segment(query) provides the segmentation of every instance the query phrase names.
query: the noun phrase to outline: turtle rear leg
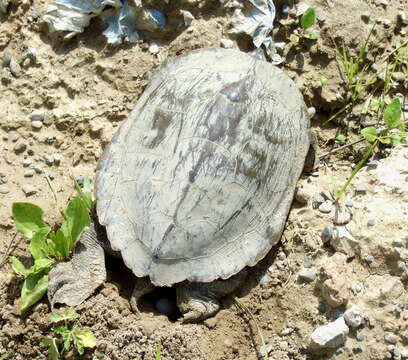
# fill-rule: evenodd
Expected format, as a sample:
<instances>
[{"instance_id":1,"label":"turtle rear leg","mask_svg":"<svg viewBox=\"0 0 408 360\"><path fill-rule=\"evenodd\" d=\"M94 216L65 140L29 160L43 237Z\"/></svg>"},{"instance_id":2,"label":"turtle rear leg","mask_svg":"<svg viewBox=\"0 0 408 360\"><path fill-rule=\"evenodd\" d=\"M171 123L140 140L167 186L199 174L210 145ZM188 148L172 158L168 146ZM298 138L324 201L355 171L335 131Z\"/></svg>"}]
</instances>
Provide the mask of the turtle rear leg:
<instances>
[{"instance_id":1,"label":"turtle rear leg","mask_svg":"<svg viewBox=\"0 0 408 360\"><path fill-rule=\"evenodd\" d=\"M85 300L102 284L106 281L106 274L104 248L108 243L106 235L103 228L98 224L91 224L82 234L75 247L72 259L68 262L58 264L49 274L48 298L52 308L56 303L74 306L81 304Z\"/></svg>"},{"instance_id":2,"label":"turtle rear leg","mask_svg":"<svg viewBox=\"0 0 408 360\"><path fill-rule=\"evenodd\" d=\"M141 278L137 278L136 281L131 297L130 302L133 311L139 314L140 314L138 307L138 301L145 295L149 293L154 289L154 285L150 281L149 277L145 277Z\"/></svg>"},{"instance_id":3,"label":"turtle rear leg","mask_svg":"<svg viewBox=\"0 0 408 360\"><path fill-rule=\"evenodd\" d=\"M215 315L220 310L220 304L219 300L223 297L235 291L238 287L242 285L248 272L244 268L242 271L226 280L218 280L208 283L185 283L181 284L176 288L177 298L177 304L180 310L183 314L182 322L198 322Z\"/></svg>"}]
</instances>

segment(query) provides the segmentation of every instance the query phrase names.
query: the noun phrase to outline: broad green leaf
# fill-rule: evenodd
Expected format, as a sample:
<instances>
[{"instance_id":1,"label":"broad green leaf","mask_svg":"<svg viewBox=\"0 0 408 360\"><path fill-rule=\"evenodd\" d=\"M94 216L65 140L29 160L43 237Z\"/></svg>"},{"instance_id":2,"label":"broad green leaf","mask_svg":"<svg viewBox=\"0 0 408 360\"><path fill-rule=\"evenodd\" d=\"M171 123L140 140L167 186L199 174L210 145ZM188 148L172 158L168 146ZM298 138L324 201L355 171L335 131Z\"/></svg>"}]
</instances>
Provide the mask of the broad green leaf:
<instances>
[{"instance_id":1,"label":"broad green leaf","mask_svg":"<svg viewBox=\"0 0 408 360\"><path fill-rule=\"evenodd\" d=\"M65 212L66 219L63 223L60 229L63 234L68 241L69 239L66 249L68 249L68 255L79 236L86 227L90 225L91 219L87 208L83 201L80 197L76 197L70 201Z\"/></svg>"},{"instance_id":2,"label":"broad green leaf","mask_svg":"<svg viewBox=\"0 0 408 360\"><path fill-rule=\"evenodd\" d=\"M309 39L312 40L317 40L319 38L319 34L317 33L309 32L311 33L306 33L304 36L304 37Z\"/></svg>"},{"instance_id":3,"label":"broad green leaf","mask_svg":"<svg viewBox=\"0 0 408 360\"><path fill-rule=\"evenodd\" d=\"M344 144L346 140L346 137L343 135L341 134L336 137L336 141L340 142L338 143L340 144Z\"/></svg>"},{"instance_id":4,"label":"broad green leaf","mask_svg":"<svg viewBox=\"0 0 408 360\"><path fill-rule=\"evenodd\" d=\"M47 236L51 230L51 228L47 226L38 230L33 236L30 243L30 250L32 255L34 259L38 259L45 258L50 255L48 251L47 246L46 240Z\"/></svg>"},{"instance_id":5,"label":"broad green leaf","mask_svg":"<svg viewBox=\"0 0 408 360\"><path fill-rule=\"evenodd\" d=\"M79 315L75 310L70 308L71 309L68 309L64 312L60 313L54 312L50 315L50 321L54 323L67 320L73 320L79 317Z\"/></svg>"},{"instance_id":6,"label":"broad green leaf","mask_svg":"<svg viewBox=\"0 0 408 360\"><path fill-rule=\"evenodd\" d=\"M12 205L12 214L16 227L22 234L31 239L33 236L39 229L47 227L47 224L42 220L43 213L42 209L34 204L28 203L19 202Z\"/></svg>"},{"instance_id":7,"label":"broad green leaf","mask_svg":"<svg viewBox=\"0 0 408 360\"><path fill-rule=\"evenodd\" d=\"M75 335L80 341L83 346L84 347L89 348L93 348L97 345L96 344L97 339L96 338L90 330L83 330L77 329L79 330L75 331Z\"/></svg>"},{"instance_id":8,"label":"broad green leaf","mask_svg":"<svg viewBox=\"0 0 408 360\"><path fill-rule=\"evenodd\" d=\"M316 16L315 9L311 7L309 7L301 17L300 23L302 28L305 29L307 29L314 25L316 20Z\"/></svg>"},{"instance_id":9,"label":"broad green leaf","mask_svg":"<svg viewBox=\"0 0 408 360\"><path fill-rule=\"evenodd\" d=\"M39 301L47 291L48 287L48 275L42 275L37 274L33 275L28 275L23 285L21 296L21 311L23 312L27 311L30 307Z\"/></svg>"},{"instance_id":10,"label":"broad green leaf","mask_svg":"<svg viewBox=\"0 0 408 360\"><path fill-rule=\"evenodd\" d=\"M55 264L54 260L47 258L42 258L35 260L34 264L29 270L28 276L37 275L43 275L48 274L48 273L52 268Z\"/></svg>"},{"instance_id":11,"label":"broad green leaf","mask_svg":"<svg viewBox=\"0 0 408 360\"><path fill-rule=\"evenodd\" d=\"M368 127L361 130L361 132L362 136L369 142L371 143L375 141L377 138L377 132L376 128L372 127Z\"/></svg>"},{"instance_id":12,"label":"broad green leaf","mask_svg":"<svg viewBox=\"0 0 408 360\"><path fill-rule=\"evenodd\" d=\"M390 138L392 146L396 146L400 144L402 139L401 136L397 135L391 135Z\"/></svg>"},{"instance_id":13,"label":"broad green leaf","mask_svg":"<svg viewBox=\"0 0 408 360\"><path fill-rule=\"evenodd\" d=\"M58 349L55 338L53 338L47 337L43 339L42 342L43 345L48 347L48 353L50 356L51 360L60 360L59 352Z\"/></svg>"},{"instance_id":14,"label":"broad green leaf","mask_svg":"<svg viewBox=\"0 0 408 360\"><path fill-rule=\"evenodd\" d=\"M71 248L71 239L67 238L64 234L61 229L59 229L54 233L53 231L49 236L52 241L59 259L64 260L68 258L70 254Z\"/></svg>"},{"instance_id":15,"label":"broad green leaf","mask_svg":"<svg viewBox=\"0 0 408 360\"><path fill-rule=\"evenodd\" d=\"M388 137L380 137L379 140L382 144L391 144L391 139Z\"/></svg>"},{"instance_id":16,"label":"broad green leaf","mask_svg":"<svg viewBox=\"0 0 408 360\"><path fill-rule=\"evenodd\" d=\"M21 262L20 260L13 256L11 256L10 259L11 265L13 270L16 274L21 275L25 277L27 275L28 271L25 267Z\"/></svg>"},{"instance_id":17,"label":"broad green leaf","mask_svg":"<svg viewBox=\"0 0 408 360\"><path fill-rule=\"evenodd\" d=\"M77 190L79 196L84 202L89 212L91 212L93 208L94 202L92 187L90 179L88 177L84 177L84 180L82 188L81 188L79 184L74 180L75 189Z\"/></svg>"},{"instance_id":18,"label":"broad green leaf","mask_svg":"<svg viewBox=\"0 0 408 360\"><path fill-rule=\"evenodd\" d=\"M404 131L404 125L401 121L401 106L399 98L394 98L389 105L385 108L384 115L384 121L386 125L389 130L396 128L397 128L402 131Z\"/></svg>"}]
</instances>

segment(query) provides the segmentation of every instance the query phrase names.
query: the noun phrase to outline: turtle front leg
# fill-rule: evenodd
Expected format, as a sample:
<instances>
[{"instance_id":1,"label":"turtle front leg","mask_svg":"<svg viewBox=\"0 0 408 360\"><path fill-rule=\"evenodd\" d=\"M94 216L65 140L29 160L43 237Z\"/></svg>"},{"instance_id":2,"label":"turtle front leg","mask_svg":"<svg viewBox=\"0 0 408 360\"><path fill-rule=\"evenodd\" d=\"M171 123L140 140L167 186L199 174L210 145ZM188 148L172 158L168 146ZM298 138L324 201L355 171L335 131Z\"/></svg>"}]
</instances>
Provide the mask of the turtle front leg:
<instances>
[{"instance_id":1,"label":"turtle front leg","mask_svg":"<svg viewBox=\"0 0 408 360\"><path fill-rule=\"evenodd\" d=\"M106 281L106 273L104 252L103 245L107 243L106 233L102 230L100 225L91 224L82 234L75 247L72 259L68 262L58 264L49 274L48 298L52 308L58 303L70 306L76 306L80 304L85 300L102 284Z\"/></svg>"},{"instance_id":2,"label":"turtle front leg","mask_svg":"<svg viewBox=\"0 0 408 360\"><path fill-rule=\"evenodd\" d=\"M247 273L245 268L239 273L225 280L218 280L208 283L185 283L178 285L176 289L177 297L177 304L183 315L182 322L198 322L215 315L220 310L220 304L219 300L223 297L231 293L241 286L245 280Z\"/></svg>"},{"instance_id":3,"label":"turtle front leg","mask_svg":"<svg viewBox=\"0 0 408 360\"><path fill-rule=\"evenodd\" d=\"M149 293L154 290L154 286L151 282L149 278L150 277L144 277L142 278L137 278L131 297L130 302L133 311L139 314L140 314L140 312L138 308L138 301L145 295Z\"/></svg>"}]
</instances>

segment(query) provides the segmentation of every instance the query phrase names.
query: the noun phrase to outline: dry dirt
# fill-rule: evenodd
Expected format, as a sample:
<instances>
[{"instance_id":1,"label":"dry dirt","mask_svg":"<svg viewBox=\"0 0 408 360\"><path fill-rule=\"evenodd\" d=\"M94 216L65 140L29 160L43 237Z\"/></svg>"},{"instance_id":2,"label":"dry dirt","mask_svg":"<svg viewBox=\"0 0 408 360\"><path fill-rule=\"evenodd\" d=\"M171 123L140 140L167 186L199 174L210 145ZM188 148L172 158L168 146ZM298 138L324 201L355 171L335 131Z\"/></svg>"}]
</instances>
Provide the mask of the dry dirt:
<instances>
[{"instance_id":1,"label":"dry dirt","mask_svg":"<svg viewBox=\"0 0 408 360\"><path fill-rule=\"evenodd\" d=\"M222 309L216 317L199 324L183 325L157 313L147 299L143 304L140 318L131 312L128 300L131 289L131 274L119 263L113 260L108 263L109 281L76 310L80 313L79 325L92 330L98 339L96 348L83 355L84 359L153 359L157 344L163 344L162 359L206 360L237 359L256 359L262 344L260 334L268 346L270 359L383 359L389 356L399 359L392 346L407 354L408 309L407 284L400 263L407 260L407 188L390 188L388 179L367 170L355 181L368 184L364 195L348 195L354 202L354 221L350 230L361 243L360 250L350 259L322 243L321 232L331 221L333 214L323 214L313 207L312 198L306 205L295 201L281 244L272 250L269 256L254 268L246 285L236 295L253 317L241 312L230 297L224 300ZM9 249L27 265L31 263L27 241L17 235L10 215L12 202L29 201L42 207L50 224L61 222L60 210L73 193L71 177L86 176L92 177L104 147L133 107L148 81L151 71L165 60L199 48L218 47L222 38L231 38L235 47L251 51L250 39L229 36L230 13L216 1L206 1L201 8L192 1L174 1L171 6L155 3L169 17L169 25L163 33L144 33L140 44L124 44L113 48L107 45L101 33L105 25L94 20L84 33L67 42L50 37L40 18L48 4L43 0L32 0L10 5L8 16L0 14L0 57L8 50L18 60L26 53L28 47L35 47L38 53L36 63L24 62L20 75L0 84L0 155L0 178L8 178L0 186L0 259ZM405 38L396 20L399 10L408 8L408 2L391 0L386 7L379 1L358 0L324 1L311 0L307 3L322 11L327 18L319 23L321 38L317 41L306 40L299 46L287 46L284 51L285 63L280 66L298 83L308 105L316 108L315 125L322 153L331 150L337 129L319 126L330 112L344 104L345 88L332 39L342 40L354 52L366 37L371 27L360 18L362 13L370 11L370 23L379 21L370 53L374 60L391 50L391 45ZM18 300L22 279L16 277L7 263L0 268L0 359L47 359L46 351L41 345L41 338L50 334L49 305L45 299L24 316L18 314ZM359 305L366 318L365 324L350 332L345 346L332 353L311 353L308 349L310 335L315 328L335 319L347 306L346 302ZM306 176L299 182L310 198L342 182L351 171L351 160L358 157L358 149L350 148L330 158L313 177ZM281 13L275 22L278 30L274 35L278 41L287 39L294 26L286 24ZM318 278L309 284L299 283L297 273L306 266L318 271ZM46 122L40 129L33 129L29 115L36 109L45 110ZM190 27L182 27L178 8L189 9L197 18ZM406 169L387 164L386 175L396 171L397 183L406 183ZM347 299L333 307L328 294L331 290ZM408 148L401 146L393 164L407 160ZM154 39L161 46L158 55L150 54L147 44ZM61 163L48 165L45 156L61 154ZM397 344L389 344L383 338L388 333L398 334ZM27 197L22 190L23 185L32 185L36 193ZM55 201L44 174L49 176L59 202ZM369 219L382 223L380 227L366 227ZM38 166L32 177L25 177L34 164ZM321 86L321 76L330 80L327 86ZM77 359L76 353L67 353L65 359ZM362 345L362 353L352 348L356 344ZM391 25L383 26L383 18L391 20ZM403 254L395 254L395 247L402 249ZM374 262L368 261L370 255L374 257Z\"/></svg>"}]
</instances>

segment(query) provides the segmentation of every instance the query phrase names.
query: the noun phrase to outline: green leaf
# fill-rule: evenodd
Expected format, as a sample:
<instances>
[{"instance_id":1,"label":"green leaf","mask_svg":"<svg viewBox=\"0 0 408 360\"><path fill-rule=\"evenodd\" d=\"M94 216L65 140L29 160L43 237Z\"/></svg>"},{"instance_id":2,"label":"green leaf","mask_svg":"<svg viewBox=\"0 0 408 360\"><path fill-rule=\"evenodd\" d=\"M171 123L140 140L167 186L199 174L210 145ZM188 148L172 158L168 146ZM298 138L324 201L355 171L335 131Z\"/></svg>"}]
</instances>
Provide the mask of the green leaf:
<instances>
[{"instance_id":1,"label":"green leaf","mask_svg":"<svg viewBox=\"0 0 408 360\"><path fill-rule=\"evenodd\" d=\"M328 85L329 81L327 78L322 76L320 79L320 82L322 86Z\"/></svg>"},{"instance_id":2,"label":"green leaf","mask_svg":"<svg viewBox=\"0 0 408 360\"><path fill-rule=\"evenodd\" d=\"M33 236L39 229L47 227L47 224L42 220L43 212L41 208L33 204L29 203L18 202L12 205L12 216L14 220L16 227L22 234L31 239Z\"/></svg>"},{"instance_id":3,"label":"green leaf","mask_svg":"<svg viewBox=\"0 0 408 360\"><path fill-rule=\"evenodd\" d=\"M95 336L93 335L92 331L88 330L80 330L80 329L75 332L75 336L79 339L83 347L88 348L94 348L96 345L97 340Z\"/></svg>"},{"instance_id":4,"label":"green leaf","mask_svg":"<svg viewBox=\"0 0 408 360\"><path fill-rule=\"evenodd\" d=\"M70 254L71 248L71 239L67 238L64 234L61 229L58 229L55 233L51 232L49 236L52 241L54 247L56 252L58 255L57 256L60 260L64 260L68 258Z\"/></svg>"},{"instance_id":5,"label":"green leaf","mask_svg":"<svg viewBox=\"0 0 408 360\"><path fill-rule=\"evenodd\" d=\"M28 273L28 271L25 267L21 262L20 260L13 256L11 256L10 259L11 265L13 270L16 274L21 275L25 277Z\"/></svg>"},{"instance_id":6,"label":"green leaf","mask_svg":"<svg viewBox=\"0 0 408 360\"><path fill-rule=\"evenodd\" d=\"M90 225L91 219L87 208L83 200L79 197L76 197L70 201L65 212L66 218L62 225L60 229L66 240L64 256L67 257L71 251L75 242L79 236L86 227Z\"/></svg>"},{"instance_id":7,"label":"green leaf","mask_svg":"<svg viewBox=\"0 0 408 360\"><path fill-rule=\"evenodd\" d=\"M51 230L51 228L49 227L46 227L39 229L34 235L31 240L30 245L30 250L32 255L34 259L38 259L45 258L50 255L51 255L48 250L46 240L47 236Z\"/></svg>"},{"instance_id":8,"label":"green leaf","mask_svg":"<svg viewBox=\"0 0 408 360\"><path fill-rule=\"evenodd\" d=\"M401 144L402 137L398 135L392 135L390 136L391 144L392 146L396 146L400 144Z\"/></svg>"},{"instance_id":9,"label":"green leaf","mask_svg":"<svg viewBox=\"0 0 408 360\"><path fill-rule=\"evenodd\" d=\"M306 30L307 29L314 25L316 20L316 16L315 9L311 7L309 7L302 16L300 22L302 28Z\"/></svg>"},{"instance_id":10,"label":"green leaf","mask_svg":"<svg viewBox=\"0 0 408 360\"><path fill-rule=\"evenodd\" d=\"M372 127L368 127L361 130L361 132L362 136L369 142L371 143L375 141L377 138L377 132L376 128Z\"/></svg>"},{"instance_id":11,"label":"green leaf","mask_svg":"<svg viewBox=\"0 0 408 360\"><path fill-rule=\"evenodd\" d=\"M404 125L402 121L401 123L401 104L399 98L394 98L389 105L385 108L384 115L384 121L386 125L389 130L396 128L397 128L402 131L404 131Z\"/></svg>"},{"instance_id":12,"label":"green leaf","mask_svg":"<svg viewBox=\"0 0 408 360\"><path fill-rule=\"evenodd\" d=\"M319 38L319 34L317 33L309 32L311 33L306 33L304 36L304 37L309 39L312 40L317 40Z\"/></svg>"},{"instance_id":13,"label":"green leaf","mask_svg":"<svg viewBox=\"0 0 408 360\"><path fill-rule=\"evenodd\" d=\"M37 275L43 275L48 274L48 273L52 268L55 264L54 260L47 258L36 259L34 265L29 269L29 273L28 276Z\"/></svg>"},{"instance_id":14,"label":"green leaf","mask_svg":"<svg viewBox=\"0 0 408 360\"><path fill-rule=\"evenodd\" d=\"M337 142L342 145L343 144L346 142L346 137L343 135L341 134L337 136L336 139Z\"/></svg>"},{"instance_id":15,"label":"green leaf","mask_svg":"<svg viewBox=\"0 0 408 360\"><path fill-rule=\"evenodd\" d=\"M48 287L48 275L35 274L33 275L28 275L23 285L21 296L21 311L23 312L27 311L30 307L39 301L47 291Z\"/></svg>"},{"instance_id":16,"label":"green leaf","mask_svg":"<svg viewBox=\"0 0 408 360\"><path fill-rule=\"evenodd\" d=\"M160 344L159 343L156 347L156 349L155 360L161 360L161 353L163 346Z\"/></svg>"},{"instance_id":17,"label":"green leaf","mask_svg":"<svg viewBox=\"0 0 408 360\"><path fill-rule=\"evenodd\" d=\"M59 325L61 326L52 327L51 330L56 334L60 335L64 338L66 338L70 332L68 328L64 325Z\"/></svg>"},{"instance_id":18,"label":"green leaf","mask_svg":"<svg viewBox=\"0 0 408 360\"><path fill-rule=\"evenodd\" d=\"M291 34L289 38L290 42L294 44L298 44L300 39L299 36L295 35L296 34Z\"/></svg>"},{"instance_id":19,"label":"green leaf","mask_svg":"<svg viewBox=\"0 0 408 360\"><path fill-rule=\"evenodd\" d=\"M89 212L91 212L93 208L94 202L93 193L92 188L91 181L88 177L84 177L84 180L82 188L81 188L79 184L74 180L75 189L77 190L79 196L84 202Z\"/></svg>"},{"instance_id":20,"label":"green leaf","mask_svg":"<svg viewBox=\"0 0 408 360\"><path fill-rule=\"evenodd\" d=\"M60 360L59 352L58 349L55 338L53 338L47 337L43 339L42 342L43 345L48 347L48 352L50 356L51 360Z\"/></svg>"},{"instance_id":21,"label":"green leaf","mask_svg":"<svg viewBox=\"0 0 408 360\"><path fill-rule=\"evenodd\" d=\"M391 144L391 139L388 137L381 137L377 139L383 144Z\"/></svg>"},{"instance_id":22,"label":"green leaf","mask_svg":"<svg viewBox=\"0 0 408 360\"><path fill-rule=\"evenodd\" d=\"M75 310L70 308L71 309L67 309L65 312L61 313L53 312L50 316L50 318L51 322L56 323L62 321L69 320L73 320L79 317L79 315Z\"/></svg>"},{"instance_id":23,"label":"green leaf","mask_svg":"<svg viewBox=\"0 0 408 360\"><path fill-rule=\"evenodd\" d=\"M381 104L381 102L377 100L376 101L375 99L370 102L370 109L373 111L375 111L379 109Z\"/></svg>"}]
</instances>

